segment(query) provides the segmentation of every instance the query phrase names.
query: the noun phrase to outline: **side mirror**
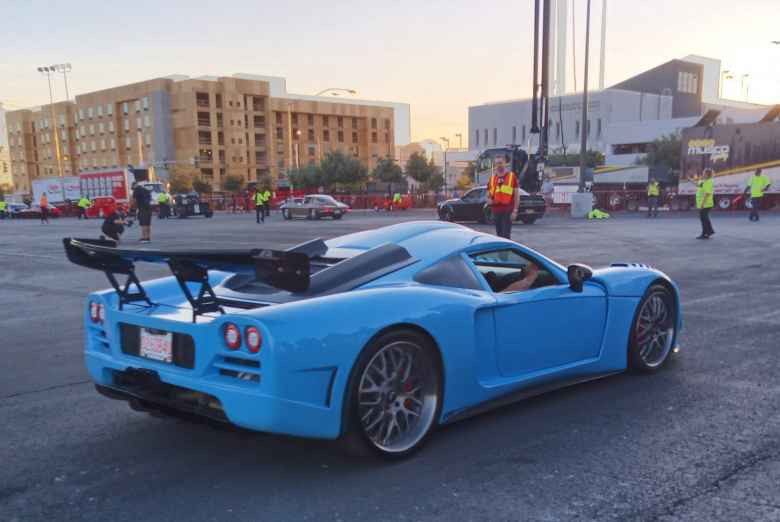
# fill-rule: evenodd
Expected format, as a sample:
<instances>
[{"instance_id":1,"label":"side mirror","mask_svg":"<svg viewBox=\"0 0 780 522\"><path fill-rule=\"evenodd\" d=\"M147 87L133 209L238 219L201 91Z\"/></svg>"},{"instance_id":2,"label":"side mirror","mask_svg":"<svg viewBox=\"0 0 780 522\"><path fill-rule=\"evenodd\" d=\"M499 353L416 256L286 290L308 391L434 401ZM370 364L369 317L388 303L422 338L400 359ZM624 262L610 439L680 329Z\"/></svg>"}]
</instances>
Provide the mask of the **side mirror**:
<instances>
[{"instance_id":1,"label":"side mirror","mask_svg":"<svg viewBox=\"0 0 780 522\"><path fill-rule=\"evenodd\" d=\"M589 266L580 264L573 264L568 266L567 271L568 280L571 289L575 292L582 292L584 283L591 278L593 274L592 270Z\"/></svg>"}]
</instances>

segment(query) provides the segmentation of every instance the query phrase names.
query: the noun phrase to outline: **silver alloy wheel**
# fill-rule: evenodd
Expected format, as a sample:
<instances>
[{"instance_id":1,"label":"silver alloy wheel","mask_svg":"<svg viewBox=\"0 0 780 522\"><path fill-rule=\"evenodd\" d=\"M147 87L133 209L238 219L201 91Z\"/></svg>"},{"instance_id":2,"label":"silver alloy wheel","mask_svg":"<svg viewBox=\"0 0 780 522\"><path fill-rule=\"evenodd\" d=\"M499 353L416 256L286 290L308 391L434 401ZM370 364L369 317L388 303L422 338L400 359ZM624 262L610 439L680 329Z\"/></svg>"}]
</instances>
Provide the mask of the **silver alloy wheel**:
<instances>
[{"instance_id":1,"label":"silver alloy wheel","mask_svg":"<svg viewBox=\"0 0 780 522\"><path fill-rule=\"evenodd\" d=\"M358 392L358 414L363 432L375 447L386 453L399 453L409 450L422 440L434 422L439 400L439 376L428 352L416 343L408 341L395 341L383 347L374 355L366 366L360 378Z\"/></svg>"},{"instance_id":2,"label":"silver alloy wheel","mask_svg":"<svg viewBox=\"0 0 780 522\"><path fill-rule=\"evenodd\" d=\"M671 350L675 332L674 319L668 300L669 296L661 291L650 294L642 304L636 321L635 332L636 345L642 362L649 368L656 368L663 363Z\"/></svg>"}]
</instances>

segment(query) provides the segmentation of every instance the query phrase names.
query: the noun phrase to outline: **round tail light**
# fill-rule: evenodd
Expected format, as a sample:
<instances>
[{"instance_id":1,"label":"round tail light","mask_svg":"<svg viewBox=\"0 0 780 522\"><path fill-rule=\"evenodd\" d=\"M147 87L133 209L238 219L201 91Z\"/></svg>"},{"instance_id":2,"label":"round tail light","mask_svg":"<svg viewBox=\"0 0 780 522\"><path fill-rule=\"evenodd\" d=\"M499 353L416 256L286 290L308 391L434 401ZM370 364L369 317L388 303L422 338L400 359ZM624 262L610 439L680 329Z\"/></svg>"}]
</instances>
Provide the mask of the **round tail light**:
<instances>
[{"instance_id":1,"label":"round tail light","mask_svg":"<svg viewBox=\"0 0 780 522\"><path fill-rule=\"evenodd\" d=\"M98 319L100 323L104 323L105 319L105 306L102 304L98 304Z\"/></svg>"},{"instance_id":2,"label":"round tail light","mask_svg":"<svg viewBox=\"0 0 780 522\"><path fill-rule=\"evenodd\" d=\"M255 353L259 352L262 344L262 337L260 331L255 326L251 326L246 328L245 332L246 342L248 348L251 353Z\"/></svg>"},{"instance_id":3,"label":"round tail light","mask_svg":"<svg viewBox=\"0 0 780 522\"><path fill-rule=\"evenodd\" d=\"M224 340L227 347L232 350L237 350L241 345L241 336L239 328L235 324L231 323L227 323L224 328Z\"/></svg>"},{"instance_id":4,"label":"round tail light","mask_svg":"<svg viewBox=\"0 0 780 522\"><path fill-rule=\"evenodd\" d=\"M91 302L89 310L90 318L93 323L97 323L101 320L100 315L100 305L95 302Z\"/></svg>"}]
</instances>

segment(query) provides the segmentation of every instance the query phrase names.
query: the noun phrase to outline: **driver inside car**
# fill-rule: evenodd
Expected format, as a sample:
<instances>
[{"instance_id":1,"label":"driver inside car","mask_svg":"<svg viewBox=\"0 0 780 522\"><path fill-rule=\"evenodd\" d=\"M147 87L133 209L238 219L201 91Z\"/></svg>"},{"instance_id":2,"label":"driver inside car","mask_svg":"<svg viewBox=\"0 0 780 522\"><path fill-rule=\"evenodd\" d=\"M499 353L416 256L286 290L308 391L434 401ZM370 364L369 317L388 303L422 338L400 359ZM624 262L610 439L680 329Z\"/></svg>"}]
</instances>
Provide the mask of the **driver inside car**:
<instances>
[{"instance_id":1,"label":"driver inside car","mask_svg":"<svg viewBox=\"0 0 780 522\"><path fill-rule=\"evenodd\" d=\"M534 263L529 261L525 267L516 272L502 276L497 275L491 271L483 274L491 287L495 292L506 293L523 291L532 288L538 277L539 273L539 267Z\"/></svg>"}]
</instances>

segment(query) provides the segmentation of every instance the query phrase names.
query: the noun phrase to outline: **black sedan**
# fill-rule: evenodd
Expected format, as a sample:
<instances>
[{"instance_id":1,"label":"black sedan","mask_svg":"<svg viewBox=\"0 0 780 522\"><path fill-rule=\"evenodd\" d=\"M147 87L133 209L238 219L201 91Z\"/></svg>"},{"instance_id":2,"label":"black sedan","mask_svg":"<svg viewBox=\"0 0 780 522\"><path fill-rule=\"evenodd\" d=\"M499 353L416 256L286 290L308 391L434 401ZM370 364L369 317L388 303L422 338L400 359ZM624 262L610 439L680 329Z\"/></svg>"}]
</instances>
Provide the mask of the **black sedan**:
<instances>
[{"instance_id":1,"label":"black sedan","mask_svg":"<svg viewBox=\"0 0 780 522\"><path fill-rule=\"evenodd\" d=\"M444 201L438 204L438 214L440 219L446 221L477 221L483 223L493 223L493 217L489 206L485 206L487 202L487 187L482 186L471 189L461 197ZM544 198L540 195L532 195L519 188L520 192L517 219L526 224L532 224L544 215L546 207Z\"/></svg>"}]
</instances>

